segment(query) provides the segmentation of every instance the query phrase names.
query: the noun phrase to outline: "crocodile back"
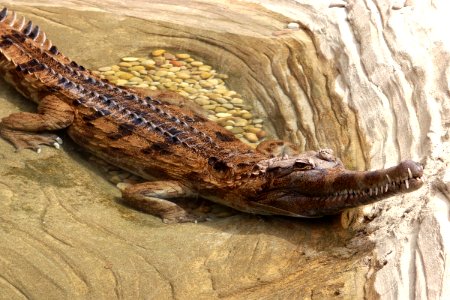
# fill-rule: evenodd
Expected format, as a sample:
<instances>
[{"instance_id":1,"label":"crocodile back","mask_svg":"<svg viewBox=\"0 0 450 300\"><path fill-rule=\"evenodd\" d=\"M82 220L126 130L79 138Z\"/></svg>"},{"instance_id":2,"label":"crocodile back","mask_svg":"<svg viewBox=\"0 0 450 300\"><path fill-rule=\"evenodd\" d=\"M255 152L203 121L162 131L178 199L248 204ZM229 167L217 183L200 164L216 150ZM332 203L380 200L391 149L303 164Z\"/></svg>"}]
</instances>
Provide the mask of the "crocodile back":
<instances>
[{"instance_id":1,"label":"crocodile back","mask_svg":"<svg viewBox=\"0 0 450 300\"><path fill-rule=\"evenodd\" d=\"M150 96L138 90L117 86L99 78L83 67L62 54L47 38L44 32L23 18L17 18L15 12L9 13L5 7L0 13L0 71L6 80L25 96L39 103L42 98L49 94L55 95L73 108L75 115L73 124L69 126L68 132L72 139L86 149L114 164L146 178L154 176L219 185L233 185L242 178L251 176L253 167L266 156L258 152L238 139L231 133L200 114L189 109L179 107L169 101L179 96L173 93L161 92Z\"/></svg>"}]
</instances>

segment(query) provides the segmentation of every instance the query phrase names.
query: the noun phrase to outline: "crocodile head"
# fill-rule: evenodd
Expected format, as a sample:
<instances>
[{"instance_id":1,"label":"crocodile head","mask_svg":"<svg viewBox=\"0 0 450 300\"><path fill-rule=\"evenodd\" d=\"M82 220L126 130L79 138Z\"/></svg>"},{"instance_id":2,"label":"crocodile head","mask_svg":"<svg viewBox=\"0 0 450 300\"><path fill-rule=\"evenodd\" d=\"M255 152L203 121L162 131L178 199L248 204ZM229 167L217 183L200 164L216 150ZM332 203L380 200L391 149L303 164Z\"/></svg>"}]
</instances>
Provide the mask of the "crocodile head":
<instances>
[{"instance_id":1,"label":"crocodile head","mask_svg":"<svg viewBox=\"0 0 450 300\"><path fill-rule=\"evenodd\" d=\"M372 171L355 171L347 170L339 159L335 158L330 150L321 150L317 152L309 152L291 157L279 158L273 158L263 162L259 166L259 172L268 179L256 196L250 201L253 212L270 212L274 214L307 217L315 217L337 213L343 209L367 204L401 193L411 192L421 187L422 183L421 177L423 173L423 166L411 160L404 161L394 167Z\"/></svg>"}]
</instances>

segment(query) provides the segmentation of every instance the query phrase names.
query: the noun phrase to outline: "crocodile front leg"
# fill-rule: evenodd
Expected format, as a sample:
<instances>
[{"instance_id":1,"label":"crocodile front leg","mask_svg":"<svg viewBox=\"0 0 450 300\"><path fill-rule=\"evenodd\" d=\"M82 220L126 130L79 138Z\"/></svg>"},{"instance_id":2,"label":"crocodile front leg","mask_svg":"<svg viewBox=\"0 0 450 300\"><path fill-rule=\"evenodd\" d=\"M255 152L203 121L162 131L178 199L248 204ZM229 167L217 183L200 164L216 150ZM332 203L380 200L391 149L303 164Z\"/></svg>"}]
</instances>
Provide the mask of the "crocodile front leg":
<instances>
[{"instance_id":1,"label":"crocodile front leg","mask_svg":"<svg viewBox=\"0 0 450 300\"><path fill-rule=\"evenodd\" d=\"M72 124L74 117L74 113L71 107L66 103L54 95L48 95L41 100L38 106L38 112L34 113L24 112L14 113L2 119L0 123L0 136L12 143L18 151L27 148L40 152L40 145L54 145L57 149L62 142L60 138L53 134L43 133L43 131L51 131L65 128Z\"/></svg>"},{"instance_id":2,"label":"crocodile front leg","mask_svg":"<svg viewBox=\"0 0 450 300\"><path fill-rule=\"evenodd\" d=\"M192 222L201 221L205 218L195 216L191 214L181 206L167 199L191 197L196 196L190 189L176 181L171 181L160 181L146 182L132 185L124 183L120 183L117 185L122 192L122 199L130 206L142 211L161 217L164 223Z\"/></svg>"}]
</instances>

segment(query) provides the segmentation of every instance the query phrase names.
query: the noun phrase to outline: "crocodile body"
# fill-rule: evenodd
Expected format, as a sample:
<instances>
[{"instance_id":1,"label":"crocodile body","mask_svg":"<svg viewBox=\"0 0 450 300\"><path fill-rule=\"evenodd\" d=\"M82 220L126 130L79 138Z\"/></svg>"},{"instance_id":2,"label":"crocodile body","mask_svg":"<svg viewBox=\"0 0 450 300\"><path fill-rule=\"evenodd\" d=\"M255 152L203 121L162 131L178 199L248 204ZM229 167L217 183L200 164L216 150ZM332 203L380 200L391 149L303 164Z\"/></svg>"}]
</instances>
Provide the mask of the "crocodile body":
<instances>
[{"instance_id":1,"label":"crocodile body","mask_svg":"<svg viewBox=\"0 0 450 300\"><path fill-rule=\"evenodd\" d=\"M400 192L413 191L421 186L422 166L412 161L405 161L393 168L363 172L346 170L340 161L328 150L299 154L292 145L278 141L263 142L255 149L238 140L229 132L214 122L210 121L177 94L120 87L105 81L59 52L40 28L4 8L0 13L0 74L22 94L38 104L38 113L15 113L2 119L0 126L0 135L18 149L27 148L38 150L40 145L52 145L59 147L60 139L48 132L67 128L68 135L78 144L93 154L114 165L151 181L133 185L121 185L123 199L132 205L162 217L166 222L189 221L196 219L170 199L181 197L202 197L247 212L262 214L275 214L302 217L313 217L337 213L343 209L373 202Z\"/></svg>"}]
</instances>

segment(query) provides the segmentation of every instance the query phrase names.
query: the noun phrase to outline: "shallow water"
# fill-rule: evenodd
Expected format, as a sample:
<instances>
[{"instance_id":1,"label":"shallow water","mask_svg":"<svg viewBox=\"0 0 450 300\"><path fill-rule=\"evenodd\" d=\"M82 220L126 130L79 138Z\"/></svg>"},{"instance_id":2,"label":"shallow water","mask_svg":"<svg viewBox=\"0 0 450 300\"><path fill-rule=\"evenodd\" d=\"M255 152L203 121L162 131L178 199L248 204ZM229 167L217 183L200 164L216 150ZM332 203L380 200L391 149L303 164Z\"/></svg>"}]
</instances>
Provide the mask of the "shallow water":
<instances>
[{"instance_id":1,"label":"shallow water","mask_svg":"<svg viewBox=\"0 0 450 300\"><path fill-rule=\"evenodd\" d=\"M5 280L0 282L0 288L8 298L32 297L39 298L191 298L218 298L267 297L271 295L282 297L304 297L312 295L343 297L363 280L361 259L371 244L355 245L350 242L353 235L340 226L338 217L310 220L275 217L264 217L241 214L204 223L163 225L158 218L124 207L119 201L120 192L66 139L62 151L46 147L40 155L30 151L15 152L9 144L0 140L0 220L0 258L0 273ZM169 49L175 53L188 53L230 77L230 86L248 100L256 115L261 109L256 102L258 97L246 98L255 87L245 87L247 74L240 74L239 64L233 68L225 63L233 60L216 50L223 37L229 36L229 32L217 32L212 35L208 28L191 32L177 22L172 24L95 11L78 11L65 8L31 8L23 6L16 9L38 22L61 51L87 67L96 68L115 65L124 57L147 57L154 49ZM2 83L0 94L0 117L23 109L34 110L32 105L22 103L27 101Z\"/></svg>"}]
</instances>

